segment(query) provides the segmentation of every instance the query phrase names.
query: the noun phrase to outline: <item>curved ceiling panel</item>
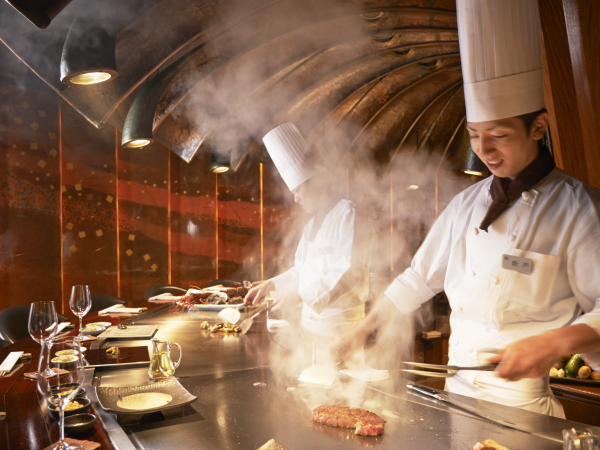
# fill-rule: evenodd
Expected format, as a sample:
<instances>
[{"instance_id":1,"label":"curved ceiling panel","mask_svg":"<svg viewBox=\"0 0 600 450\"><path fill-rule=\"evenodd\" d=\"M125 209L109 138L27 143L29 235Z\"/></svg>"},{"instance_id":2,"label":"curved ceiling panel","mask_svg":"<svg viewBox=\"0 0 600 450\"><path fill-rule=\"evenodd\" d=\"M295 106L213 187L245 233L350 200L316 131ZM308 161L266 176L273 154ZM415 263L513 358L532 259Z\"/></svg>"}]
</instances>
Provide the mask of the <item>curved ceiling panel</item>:
<instances>
[{"instance_id":1,"label":"curved ceiling panel","mask_svg":"<svg viewBox=\"0 0 600 450\"><path fill-rule=\"evenodd\" d=\"M339 149L349 166L362 158L375 159L386 171L395 154L438 155L451 160L463 138L464 104L454 0L133 0L117 11L122 17L115 50L119 76L114 82L84 87L63 89L59 94L98 128L108 121L119 129L143 128L188 162L198 153L215 152L230 156L236 167L246 155L271 163L261 141L263 134L284 121L294 121L316 150ZM7 28L14 36L0 30L0 37L54 89L59 90L52 72L54 53L42 60L35 47L45 38L56 51L78 10L74 5L73 11L58 17L48 30L25 30L20 25ZM0 4L0 23L19 18Z\"/></svg>"}]
</instances>

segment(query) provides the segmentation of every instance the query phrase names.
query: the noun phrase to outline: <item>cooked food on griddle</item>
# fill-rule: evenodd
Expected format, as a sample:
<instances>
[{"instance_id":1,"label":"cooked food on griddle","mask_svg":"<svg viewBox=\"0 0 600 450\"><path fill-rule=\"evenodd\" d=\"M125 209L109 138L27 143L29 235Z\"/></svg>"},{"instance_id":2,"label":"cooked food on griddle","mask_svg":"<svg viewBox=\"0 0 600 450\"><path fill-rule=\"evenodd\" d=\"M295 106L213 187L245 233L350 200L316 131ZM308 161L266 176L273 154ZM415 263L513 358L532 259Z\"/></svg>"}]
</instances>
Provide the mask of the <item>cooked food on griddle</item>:
<instances>
[{"instance_id":1,"label":"cooked food on griddle","mask_svg":"<svg viewBox=\"0 0 600 450\"><path fill-rule=\"evenodd\" d=\"M358 408L347 407L338 405L322 405L313 410L313 421L330 426L334 427L355 428L355 434L366 436L376 436L382 434L384 430L384 425L386 421L374 413Z\"/></svg>"},{"instance_id":2,"label":"cooked food on griddle","mask_svg":"<svg viewBox=\"0 0 600 450\"><path fill-rule=\"evenodd\" d=\"M490 439L488 439L482 442L478 442L473 448L473 450L508 450L507 448Z\"/></svg>"},{"instance_id":3,"label":"cooked food on griddle","mask_svg":"<svg viewBox=\"0 0 600 450\"><path fill-rule=\"evenodd\" d=\"M248 289L241 287L239 288L232 288L221 291L216 291L200 290L193 292L188 291L181 299L186 302L196 304L204 304L225 305L242 304L247 293Z\"/></svg>"}]
</instances>

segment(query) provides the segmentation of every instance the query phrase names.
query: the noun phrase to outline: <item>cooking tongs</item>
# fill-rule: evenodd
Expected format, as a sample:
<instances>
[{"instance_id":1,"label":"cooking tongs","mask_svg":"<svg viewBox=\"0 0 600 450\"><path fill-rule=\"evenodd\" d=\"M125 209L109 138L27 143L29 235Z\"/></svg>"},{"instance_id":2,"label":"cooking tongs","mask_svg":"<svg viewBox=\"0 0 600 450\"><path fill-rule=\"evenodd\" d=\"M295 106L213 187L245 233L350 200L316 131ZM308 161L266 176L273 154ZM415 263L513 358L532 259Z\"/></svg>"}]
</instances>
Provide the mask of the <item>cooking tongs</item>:
<instances>
[{"instance_id":1,"label":"cooking tongs","mask_svg":"<svg viewBox=\"0 0 600 450\"><path fill-rule=\"evenodd\" d=\"M454 376L459 371L463 370L486 371L494 371L498 364L493 363L485 365L466 367L420 363L410 362L402 362L399 364L427 369L438 370L444 372L437 372L425 370L403 369L398 369L403 372L432 377L449 378Z\"/></svg>"}]
</instances>

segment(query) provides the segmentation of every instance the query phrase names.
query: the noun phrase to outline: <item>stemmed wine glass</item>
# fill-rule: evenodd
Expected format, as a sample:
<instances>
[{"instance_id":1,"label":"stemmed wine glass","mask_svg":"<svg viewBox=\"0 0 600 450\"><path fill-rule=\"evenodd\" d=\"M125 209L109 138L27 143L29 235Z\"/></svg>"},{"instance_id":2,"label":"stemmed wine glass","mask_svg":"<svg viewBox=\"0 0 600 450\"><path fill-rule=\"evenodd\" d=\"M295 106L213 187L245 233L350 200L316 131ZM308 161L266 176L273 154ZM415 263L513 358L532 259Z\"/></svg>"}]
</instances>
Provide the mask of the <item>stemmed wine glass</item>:
<instances>
[{"instance_id":1,"label":"stemmed wine glass","mask_svg":"<svg viewBox=\"0 0 600 450\"><path fill-rule=\"evenodd\" d=\"M55 307L54 302L50 301L40 301L31 303L28 325L28 331L33 340L42 345L46 344L50 349L52 346L52 340L57 333L58 319ZM54 375L55 373L46 363L44 375Z\"/></svg>"},{"instance_id":2,"label":"stemmed wine glass","mask_svg":"<svg viewBox=\"0 0 600 450\"><path fill-rule=\"evenodd\" d=\"M85 373L81 351L70 348L65 341L56 345L56 357L51 348L43 342L38 367L38 373L43 374L49 369L57 368L62 370L55 371L55 375L46 376L38 375L37 380L37 386L38 390L46 400L48 408L59 410L59 440L52 450L80 450L84 448L79 444L71 445L64 441L64 413L66 407L76 396L84 382ZM81 342L77 336L73 339L77 349L81 348Z\"/></svg>"},{"instance_id":3,"label":"stemmed wine glass","mask_svg":"<svg viewBox=\"0 0 600 450\"><path fill-rule=\"evenodd\" d=\"M83 326L82 325L82 319L89 311L92 305L89 288L87 285L74 285L72 288L69 304L71 310L75 315L79 317L79 335L76 337L81 341L85 340L84 336L82 333ZM73 339L73 344L76 342Z\"/></svg>"}]
</instances>

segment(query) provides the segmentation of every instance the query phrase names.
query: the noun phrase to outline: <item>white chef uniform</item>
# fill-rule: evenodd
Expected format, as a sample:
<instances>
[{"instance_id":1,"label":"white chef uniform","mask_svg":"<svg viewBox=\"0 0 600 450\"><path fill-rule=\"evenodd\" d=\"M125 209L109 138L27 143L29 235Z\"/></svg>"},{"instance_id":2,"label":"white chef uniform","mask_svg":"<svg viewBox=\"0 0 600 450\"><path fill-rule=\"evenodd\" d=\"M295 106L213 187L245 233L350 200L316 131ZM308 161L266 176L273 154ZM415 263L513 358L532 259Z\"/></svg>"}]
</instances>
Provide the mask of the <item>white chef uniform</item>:
<instances>
[{"instance_id":1,"label":"white chef uniform","mask_svg":"<svg viewBox=\"0 0 600 450\"><path fill-rule=\"evenodd\" d=\"M449 365L476 365L482 362L478 354L480 349L501 349L516 340L575 323L585 323L600 333L600 284L597 279L597 271L600 266L600 192L557 168L494 220L487 233L478 229L491 201L490 189L491 177L467 189L453 199L449 206L438 219L414 258L411 266L384 292L403 313L410 313L443 289L447 293L452 310L451 319L452 332L449 349ZM562 416L562 409L550 391L547 378L509 382L496 378L489 372L462 371L446 382L449 391L542 413ZM502 268L501 261L503 253L533 259L533 271L530 276ZM583 355L593 365L600 364L600 353Z\"/></svg>"},{"instance_id":2,"label":"white chef uniform","mask_svg":"<svg viewBox=\"0 0 600 450\"><path fill-rule=\"evenodd\" d=\"M314 222L313 217L305 227L295 255L295 264L290 270L272 279L278 292L297 292L303 301L301 325L311 333L322 336L337 337L355 327L365 316L365 305L369 288L369 256L367 248L361 249L354 248L356 205L348 200L340 200L337 204L326 216L312 243L309 238ZM353 284L350 289L337 298L331 298L330 293L352 267L354 272Z\"/></svg>"},{"instance_id":3,"label":"white chef uniform","mask_svg":"<svg viewBox=\"0 0 600 450\"><path fill-rule=\"evenodd\" d=\"M362 235L363 227L359 225L357 230L356 205L348 200L340 200L325 217L312 242L309 239L315 220L314 216L305 227L295 257L295 264L290 270L272 279L279 294L297 292L303 302L301 324L304 329L313 334L321 336L335 337L355 327L365 315L365 304L368 294L370 259L369 234L364 241ZM298 129L291 123L284 123L268 133L263 140L272 159L291 192L314 175L309 147ZM347 285L347 289L340 290L340 284Z\"/></svg>"},{"instance_id":4,"label":"white chef uniform","mask_svg":"<svg viewBox=\"0 0 600 450\"><path fill-rule=\"evenodd\" d=\"M492 176L457 195L438 219L407 270L395 280L385 293L403 313L410 313L441 290L445 290L452 308L451 321L452 333L449 345L449 365L480 365L485 359L480 352L485 349L499 350L516 340L575 323L585 323L600 333L600 285L595 274L600 267L600 192L558 169L554 170L507 208L485 232L479 226L492 200L490 192ZM536 0L457 0L457 7L461 53L468 122L479 122L500 119L537 111L544 107L539 36L539 20ZM532 411L564 417L562 406L551 393L547 377L510 382L497 378L490 372L462 371L446 381L446 390ZM528 275L502 268L502 254L519 256L533 260L533 272ZM586 355L592 365L600 363L600 354Z\"/></svg>"}]
</instances>

